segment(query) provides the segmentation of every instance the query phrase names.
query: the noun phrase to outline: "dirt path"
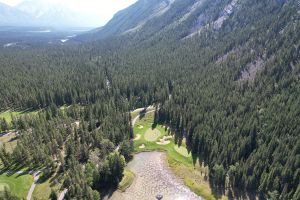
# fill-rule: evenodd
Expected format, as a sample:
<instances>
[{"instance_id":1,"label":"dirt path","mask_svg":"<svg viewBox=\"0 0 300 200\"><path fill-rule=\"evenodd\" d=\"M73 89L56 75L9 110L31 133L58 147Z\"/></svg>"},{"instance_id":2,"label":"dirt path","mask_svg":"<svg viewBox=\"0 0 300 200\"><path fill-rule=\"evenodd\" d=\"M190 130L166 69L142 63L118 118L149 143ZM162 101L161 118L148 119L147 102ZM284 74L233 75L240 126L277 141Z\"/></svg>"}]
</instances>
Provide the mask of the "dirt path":
<instances>
[{"instance_id":1,"label":"dirt path","mask_svg":"<svg viewBox=\"0 0 300 200\"><path fill-rule=\"evenodd\" d=\"M34 178L33 182L29 191L26 199L29 200L31 200L32 196L33 193L35 188L40 175L40 171L36 171L38 172L34 172Z\"/></svg>"},{"instance_id":2,"label":"dirt path","mask_svg":"<svg viewBox=\"0 0 300 200\"><path fill-rule=\"evenodd\" d=\"M169 167L166 158L166 154L161 152L146 152L135 155L134 159L128 165L129 170L136 174L136 178L130 187L123 193L116 191L108 200L132 200L134 199L151 200L155 199L158 194L163 195L163 200L175 200L179 199L198 200L202 200L202 198L193 193L191 190L184 185L183 181L174 174Z\"/></svg>"},{"instance_id":3,"label":"dirt path","mask_svg":"<svg viewBox=\"0 0 300 200\"><path fill-rule=\"evenodd\" d=\"M152 109L154 109L154 107L153 106L148 106L150 107L146 107L148 108L146 109L150 111L146 111L145 115L146 114L151 113L156 111ZM139 115L135 117L132 121L132 126L134 126L137 121L138 121L140 116ZM141 111L145 109L145 108L140 109L142 108L136 110L141 110Z\"/></svg>"}]
</instances>

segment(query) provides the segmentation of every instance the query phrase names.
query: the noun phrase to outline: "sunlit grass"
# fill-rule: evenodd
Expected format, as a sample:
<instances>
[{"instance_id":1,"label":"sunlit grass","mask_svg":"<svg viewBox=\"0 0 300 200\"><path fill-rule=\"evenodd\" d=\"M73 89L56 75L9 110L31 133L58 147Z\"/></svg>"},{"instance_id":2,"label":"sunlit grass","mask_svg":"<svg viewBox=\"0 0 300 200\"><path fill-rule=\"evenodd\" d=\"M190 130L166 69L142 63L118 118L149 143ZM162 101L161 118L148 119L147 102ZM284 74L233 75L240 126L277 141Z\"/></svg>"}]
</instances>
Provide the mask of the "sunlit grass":
<instances>
[{"instance_id":1,"label":"sunlit grass","mask_svg":"<svg viewBox=\"0 0 300 200\"><path fill-rule=\"evenodd\" d=\"M25 175L15 174L9 175L5 173L0 175L0 191L3 192L5 187L14 195L22 199L23 198L25 199L33 181L33 176L27 174Z\"/></svg>"},{"instance_id":2,"label":"sunlit grass","mask_svg":"<svg viewBox=\"0 0 300 200\"><path fill-rule=\"evenodd\" d=\"M135 176L135 174L129 170L127 169L125 169L124 172L124 176L122 180L119 184L118 189L122 191L122 192L126 192L124 191L133 183Z\"/></svg>"},{"instance_id":3,"label":"sunlit grass","mask_svg":"<svg viewBox=\"0 0 300 200\"><path fill-rule=\"evenodd\" d=\"M11 153L11 151L12 153L17 144L17 140L16 135L15 133L10 133L12 134L2 136L1 138L0 136L0 148L4 146L5 146L6 150L7 151Z\"/></svg>"},{"instance_id":4,"label":"sunlit grass","mask_svg":"<svg viewBox=\"0 0 300 200\"><path fill-rule=\"evenodd\" d=\"M7 110L9 111L1 112L0 115L1 120L3 118L9 123L13 122L12 121L12 117L17 117L28 114L29 115L35 115L40 111L15 111Z\"/></svg>"}]
</instances>

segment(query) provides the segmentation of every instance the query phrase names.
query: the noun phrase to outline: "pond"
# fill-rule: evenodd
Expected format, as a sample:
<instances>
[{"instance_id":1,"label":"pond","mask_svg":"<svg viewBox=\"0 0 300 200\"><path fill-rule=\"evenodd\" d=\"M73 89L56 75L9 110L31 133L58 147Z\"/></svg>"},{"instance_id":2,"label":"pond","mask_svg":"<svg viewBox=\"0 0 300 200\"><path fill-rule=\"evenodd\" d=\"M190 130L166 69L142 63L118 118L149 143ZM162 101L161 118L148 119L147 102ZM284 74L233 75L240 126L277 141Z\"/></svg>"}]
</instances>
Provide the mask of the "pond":
<instances>
[{"instance_id":1,"label":"pond","mask_svg":"<svg viewBox=\"0 0 300 200\"><path fill-rule=\"evenodd\" d=\"M193 193L189 188L185 186L182 180L175 176L169 167L166 158L166 154L161 152L143 152L145 153L140 153L134 156L134 158L128 165L129 170L135 173L136 176L134 181L130 187L123 193L117 191L108 199L113 200L155 200L157 195L162 195L162 200L201 200L202 198Z\"/></svg>"}]
</instances>

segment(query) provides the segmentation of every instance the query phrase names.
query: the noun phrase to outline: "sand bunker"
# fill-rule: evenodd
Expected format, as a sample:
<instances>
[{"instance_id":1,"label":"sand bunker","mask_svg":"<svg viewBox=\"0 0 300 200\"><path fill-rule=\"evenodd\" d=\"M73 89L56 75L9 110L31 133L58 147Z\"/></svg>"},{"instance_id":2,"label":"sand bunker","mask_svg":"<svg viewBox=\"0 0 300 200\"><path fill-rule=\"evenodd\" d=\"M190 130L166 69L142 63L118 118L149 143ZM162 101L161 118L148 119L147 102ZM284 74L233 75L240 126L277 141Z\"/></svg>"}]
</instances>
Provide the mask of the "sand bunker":
<instances>
[{"instance_id":1,"label":"sand bunker","mask_svg":"<svg viewBox=\"0 0 300 200\"><path fill-rule=\"evenodd\" d=\"M163 138L166 140L172 139L174 137L172 136L164 136Z\"/></svg>"},{"instance_id":2,"label":"sand bunker","mask_svg":"<svg viewBox=\"0 0 300 200\"><path fill-rule=\"evenodd\" d=\"M162 140L161 138L160 142L155 142L159 145L166 145L170 143L170 141L168 140Z\"/></svg>"},{"instance_id":3,"label":"sand bunker","mask_svg":"<svg viewBox=\"0 0 300 200\"><path fill-rule=\"evenodd\" d=\"M164 136L162 139L161 138L159 142L155 142L159 145L166 145L170 143L171 142L170 139L172 139L172 136Z\"/></svg>"},{"instance_id":4,"label":"sand bunker","mask_svg":"<svg viewBox=\"0 0 300 200\"><path fill-rule=\"evenodd\" d=\"M138 128L141 129L143 129L145 127L141 125L140 124Z\"/></svg>"},{"instance_id":5,"label":"sand bunker","mask_svg":"<svg viewBox=\"0 0 300 200\"><path fill-rule=\"evenodd\" d=\"M140 134L136 134L135 139L134 137L134 141L140 140L141 136Z\"/></svg>"},{"instance_id":6,"label":"sand bunker","mask_svg":"<svg viewBox=\"0 0 300 200\"><path fill-rule=\"evenodd\" d=\"M148 129L145 134L144 137L146 141L154 142L155 141L159 138L161 134L159 130L157 129L151 130L153 129Z\"/></svg>"},{"instance_id":7,"label":"sand bunker","mask_svg":"<svg viewBox=\"0 0 300 200\"><path fill-rule=\"evenodd\" d=\"M144 149L145 147L145 145L143 144L139 146L140 149Z\"/></svg>"},{"instance_id":8,"label":"sand bunker","mask_svg":"<svg viewBox=\"0 0 300 200\"><path fill-rule=\"evenodd\" d=\"M77 121L71 124L73 127L79 128L80 124L80 121Z\"/></svg>"}]
</instances>

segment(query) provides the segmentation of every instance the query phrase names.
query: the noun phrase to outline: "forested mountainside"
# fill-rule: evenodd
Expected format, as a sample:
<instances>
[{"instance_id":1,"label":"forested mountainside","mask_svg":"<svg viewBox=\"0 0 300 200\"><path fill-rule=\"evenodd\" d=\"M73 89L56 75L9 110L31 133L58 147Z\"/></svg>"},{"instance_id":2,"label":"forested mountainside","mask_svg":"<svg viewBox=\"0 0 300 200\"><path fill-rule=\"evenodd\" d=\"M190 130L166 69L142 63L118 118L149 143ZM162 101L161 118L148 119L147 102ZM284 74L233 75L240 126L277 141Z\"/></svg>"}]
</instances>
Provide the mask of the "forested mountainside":
<instances>
[{"instance_id":1,"label":"forested mountainside","mask_svg":"<svg viewBox=\"0 0 300 200\"><path fill-rule=\"evenodd\" d=\"M1 109L45 109L47 114L40 114L37 119L20 118L29 128L20 128L14 125L20 132L21 140L14 152L9 156L9 161L17 160L17 152L28 151L28 158L25 162L43 163L44 159L55 160L56 154L47 149L47 145L59 146L63 150L63 141L67 141L70 155L65 158L69 162L60 162L62 166L75 170L78 163L86 165L88 158L94 150L100 152L109 145L112 152L114 146L128 142L131 134L128 115L123 114L134 108L154 104L160 107L157 113L157 122L169 125L179 145L185 137L188 148L197 162L204 162L209 168L210 182L214 187L256 192L260 199L300 199L300 140L299 131L300 57L299 53L300 43L300 2L295 0L225 0L187 0L159 1L141 0L129 8L120 12L104 27L75 39L82 41L93 41L84 44L50 49L39 48L26 51L16 50L1 52L1 66L0 95ZM108 179L99 180L95 174L89 183L82 173L78 174L72 185L79 187L83 184L87 185L86 191L97 190L98 180L104 185ZM68 131L68 123L52 134L51 130L69 118L82 121L80 131ZM36 159L28 144L36 138L41 138L39 143L45 150L40 160ZM91 167L100 174L109 169L107 165L116 163L108 156L99 157L102 165ZM64 115L46 110L64 105L74 105L75 110ZM75 188L70 195L77 197L85 193ZM120 123L112 124L109 119L116 116ZM82 151L73 150L71 146L82 148ZM108 116L108 126L105 125L105 116ZM112 176L118 177L118 172L114 172ZM50 131L53 137L45 133ZM107 151L99 155L108 155ZM99 134L96 127L101 127ZM76 164L64 164L72 162Z\"/></svg>"}]
</instances>

